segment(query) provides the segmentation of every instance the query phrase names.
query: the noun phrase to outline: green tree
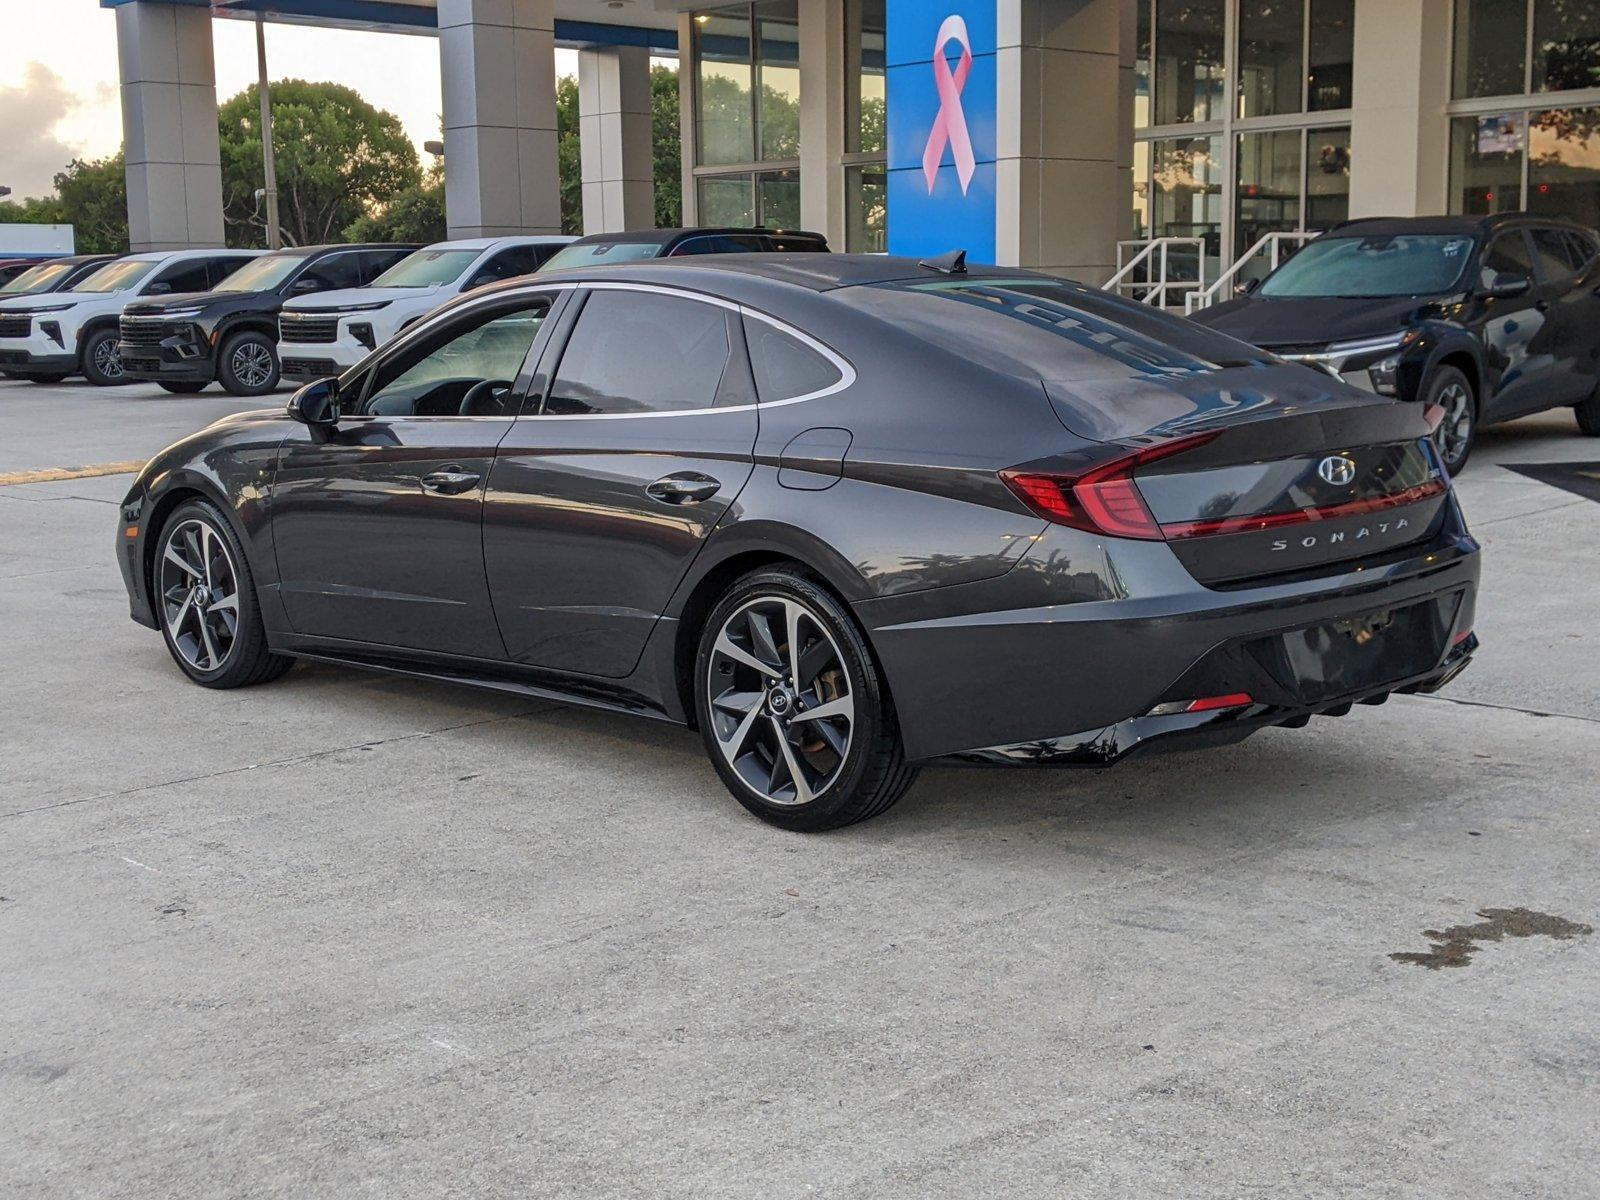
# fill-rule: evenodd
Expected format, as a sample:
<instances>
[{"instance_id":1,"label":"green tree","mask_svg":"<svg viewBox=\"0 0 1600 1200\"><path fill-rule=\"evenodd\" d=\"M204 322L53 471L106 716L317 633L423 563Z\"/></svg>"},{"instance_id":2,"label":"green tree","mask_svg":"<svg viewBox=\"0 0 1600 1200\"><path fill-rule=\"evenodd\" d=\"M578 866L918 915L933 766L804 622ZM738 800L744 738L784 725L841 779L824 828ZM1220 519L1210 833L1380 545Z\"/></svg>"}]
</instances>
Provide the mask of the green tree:
<instances>
[{"instance_id":1,"label":"green tree","mask_svg":"<svg viewBox=\"0 0 1600 1200\"><path fill-rule=\"evenodd\" d=\"M437 164L425 172L418 183L401 191L380 208L359 218L344 230L344 240L352 242L381 242L385 241L430 243L446 239L447 229L443 172Z\"/></svg>"},{"instance_id":2,"label":"green tree","mask_svg":"<svg viewBox=\"0 0 1600 1200\"><path fill-rule=\"evenodd\" d=\"M581 152L579 130L579 91L577 78L563 75L556 82L558 149L558 171L562 233L580 235L583 231L581 181Z\"/></svg>"},{"instance_id":3,"label":"green tree","mask_svg":"<svg viewBox=\"0 0 1600 1200\"><path fill-rule=\"evenodd\" d=\"M0 202L0 221L48 224L70 224L74 226L76 250L81 253L125 253L128 247L127 200L123 155L119 151L115 156L93 161L75 160L54 176L55 196Z\"/></svg>"},{"instance_id":4,"label":"green tree","mask_svg":"<svg viewBox=\"0 0 1600 1200\"><path fill-rule=\"evenodd\" d=\"M306 245L333 240L360 218L382 210L392 199L423 182L416 153L398 118L367 103L354 90L337 84L288 79L271 84L273 127L280 221L286 244ZM254 194L264 186L258 91L254 84L222 105L219 114L225 225L230 246L259 246L265 243L265 213Z\"/></svg>"},{"instance_id":5,"label":"green tree","mask_svg":"<svg viewBox=\"0 0 1600 1200\"><path fill-rule=\"evenodd\" d=\"M672 228L682 225L682 169L680 139L679 76L677 68L658 65L651 68L655 223L658 228Z\"/></svg>"}]
</instances>

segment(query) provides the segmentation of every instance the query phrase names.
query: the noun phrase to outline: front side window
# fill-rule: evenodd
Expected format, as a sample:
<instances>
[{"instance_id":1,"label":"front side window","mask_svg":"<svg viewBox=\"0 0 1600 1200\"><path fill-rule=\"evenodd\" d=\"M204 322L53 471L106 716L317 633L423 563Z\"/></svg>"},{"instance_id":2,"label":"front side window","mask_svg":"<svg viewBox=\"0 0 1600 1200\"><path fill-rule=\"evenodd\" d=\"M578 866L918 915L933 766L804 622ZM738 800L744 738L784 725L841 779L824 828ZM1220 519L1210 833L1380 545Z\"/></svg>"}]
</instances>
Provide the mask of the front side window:
<instances>
[{"instance_id":1,"label":"front side window","mask_svg":"<svg viewBox=\"0 0 1600 1200\"><path fill-rule=\"evenodd\" d=\"M151 292L159 291L163 294L192 293L204 292L212 286L208 260L202 258L172 264L162 270L149 286Z\"/></svg>"},{"instance_id":2,"label":"front side window","mask_svg":"<svg viewBox=\"0 0 1600 1200\"><path fill-rule=\"evenodd\" d=\"M499 308L467 315L432 334L402 354L378 367L378 373L354 414L383 417L458 416L502 416L514 411L513 386L551 306L550 297L537 297L510 310Z\"/></svg>"},{"instance_id":3,"label":"front side window","mask_svg":"<svg viewBox=\"0 0 1600 1200\"><path fill-rule=\"evenodd\" d=\"M1255 294L1265 298L1354 297L1371 298L1442 294L1456 288L1472 252L1473 239L1465 234L1397 234L1393 235L1321 237L1308 245L1269 277Z\"/></svg>"},{"instance_id":4,"label":"front side window","mask_svg":"<svg viewBox=\"0 0 1600 1200\"><path fill-rule=\"evenodd\" d=\"M543 411L552 416L664 412L703 409L714 406L729 356L728 317L723 308L687 298L627 290L599 289L590 294L563 353Z\"/></svg>"},{"instance_id":5,"label":"front side window","mask_svg":"<svg viewBox=\"0 0 1600 1200\"><path fill-rule=\"evenodd\" d=\"M310 264L301 276L294 281L295 292L322 291L360 287L363 283L363 273L362 255L355 253L338 253L325 256Z\"/></svg>"},{"instance_id":6,"label":"front side window","mask_svg":"<svg viewBox=\"0 0 1600 1200\"><path fill-rule=\"evenodd\" d=\"M1525 239L1520 231L1513 230L1502 234L1493 239L1484 253L1480 270L1481 284L1486 288L1493 285L1497 277L1503 274L1532 279L1533 265Z\"/></svg>"},{"instance_id":7,"label":"front side window","mask_svg":"<svg viewBox=\"0 0 1600 1200\"><path fill-rule=\"evenodd\" d=\"M467 284L467 290L533 273L539 265L536 249L531 246L517 246L500 251L475 268Z\"/></svg>"}]
</instances>

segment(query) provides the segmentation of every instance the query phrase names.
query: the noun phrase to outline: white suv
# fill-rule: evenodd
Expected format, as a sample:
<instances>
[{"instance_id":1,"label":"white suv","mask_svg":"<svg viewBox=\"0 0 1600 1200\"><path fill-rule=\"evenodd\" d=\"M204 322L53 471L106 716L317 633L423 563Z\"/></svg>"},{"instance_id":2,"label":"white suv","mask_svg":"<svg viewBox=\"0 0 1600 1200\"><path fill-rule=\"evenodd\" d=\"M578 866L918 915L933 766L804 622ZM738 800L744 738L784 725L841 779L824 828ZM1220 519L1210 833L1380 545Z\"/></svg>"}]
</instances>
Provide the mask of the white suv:
<instances>
[{"instance_id":1,"label":"white suv","mask_svg":"<svg viewBox=\"0 0 1600 1200\"><path fill-rule=\"evenodd\" d=\"M575 238L564 236L516 236L439 242L414 252L375 279L370 287L327 292L286 302L279 315L279 341L277 349L283 379L303 381L338 375L357 363L390 338L458 294L493 282L533 273Z\"/></svg>"},{"instance_id":2,"label":"white suv","mask_svg":"<svg viewBox=\"0 0 1600 1200\"><path fill-rule=\"evenodd\" d=\"M113 260L63 292L0 300L0 369L9 375L49 384L80 372L95 385L105 386L123 382L118 320L123 306L137 297L208 291L261 251L200 249L140 253Z\"/></svg>"}]
</instances>

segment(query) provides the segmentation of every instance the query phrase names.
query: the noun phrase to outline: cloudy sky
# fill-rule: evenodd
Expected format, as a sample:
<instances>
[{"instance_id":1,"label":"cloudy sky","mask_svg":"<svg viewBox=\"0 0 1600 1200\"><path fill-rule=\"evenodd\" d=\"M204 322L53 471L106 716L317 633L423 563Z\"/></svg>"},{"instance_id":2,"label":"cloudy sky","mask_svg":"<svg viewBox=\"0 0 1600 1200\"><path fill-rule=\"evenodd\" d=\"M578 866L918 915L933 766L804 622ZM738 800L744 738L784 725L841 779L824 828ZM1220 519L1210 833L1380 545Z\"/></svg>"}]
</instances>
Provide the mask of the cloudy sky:
<instances>
[{"instance_id":1,"label":"cloudy sky","mask_svg":"<svg viewBox=\"0 0 1600 1200\"><path fill-rule=\"evenodd\" d=\"M11 49L0 55L0 183L11 187L16 197L52 192L52 176L74 157L93 158L115 153L122 141L114 13L93 0L0 0L0 40ZM440 94L437 41L433 37L313 29L269 23L266 33L270 75L339 82L354 88L373 104L397 114L417 145L439 135ZM256 79L254 25L246 21L218 19L212 22L219 100L234 95ZM576 52L557 50L557 71L576 73Z\"/></svg>"}]
</instances>

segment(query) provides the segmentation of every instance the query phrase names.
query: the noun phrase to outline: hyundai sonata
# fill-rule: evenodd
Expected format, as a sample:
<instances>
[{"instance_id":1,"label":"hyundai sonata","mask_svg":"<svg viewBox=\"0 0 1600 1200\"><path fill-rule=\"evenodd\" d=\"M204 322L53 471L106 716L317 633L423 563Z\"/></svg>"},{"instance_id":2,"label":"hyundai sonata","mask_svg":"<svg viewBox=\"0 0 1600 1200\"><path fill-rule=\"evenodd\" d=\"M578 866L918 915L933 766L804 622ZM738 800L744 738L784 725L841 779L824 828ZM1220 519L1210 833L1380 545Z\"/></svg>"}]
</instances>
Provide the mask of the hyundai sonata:
<instances>
[{"instance_id":1,"label":"hyundai sonata","mask_svg":"<svg viewBox=\"0 0 1600 1200\"><path fill-rule=\"evenodd\" d=\"M1470 657L1478 560L1421 408L1395 404L1133 302L1029 272L877 257L729 255L594 268L519 280L456 300L337 378L307 385L281 410L235 415L167 449L146 466L122 504L119 555L135 620L161 632L176 663L195 683L221 689L266 681L303 657L568 701L695 726L728 790L760 818L793 830L839 826L886 810L926 763L1104 766L1138 749L1217 744L1445 683Z\"/></svg>"}]
</instances>

